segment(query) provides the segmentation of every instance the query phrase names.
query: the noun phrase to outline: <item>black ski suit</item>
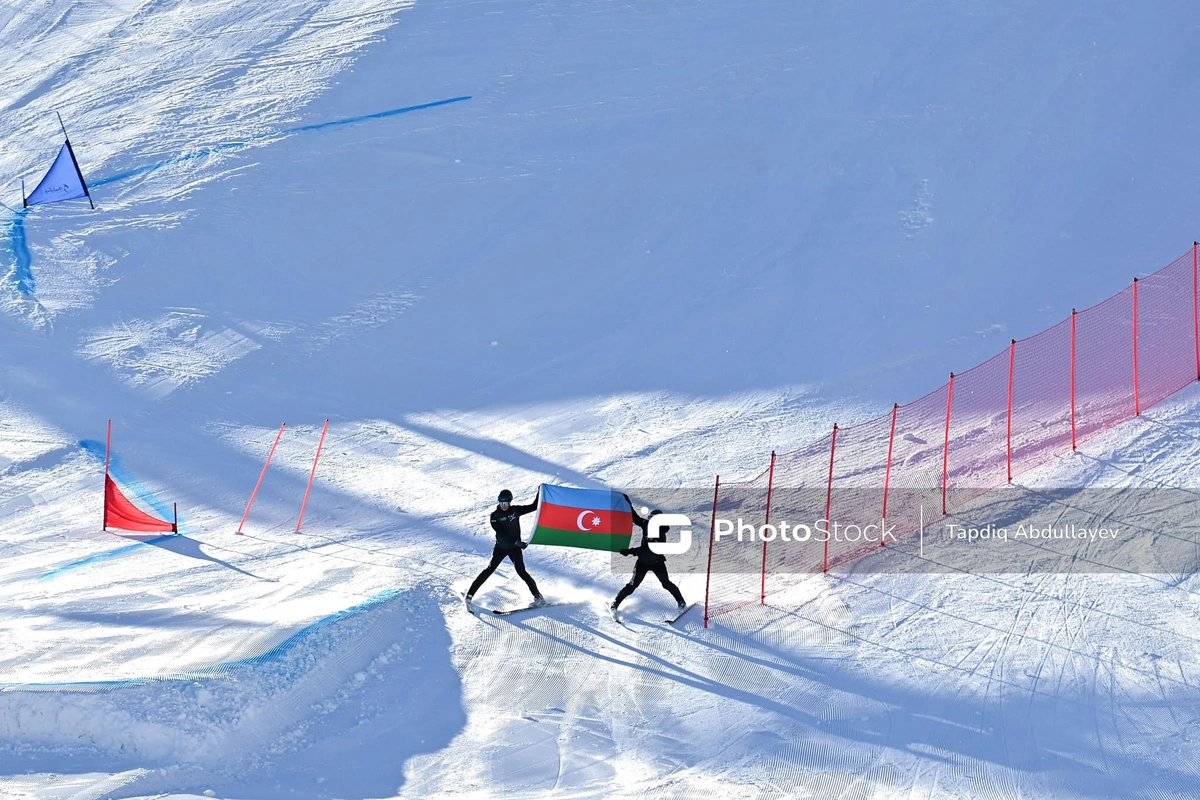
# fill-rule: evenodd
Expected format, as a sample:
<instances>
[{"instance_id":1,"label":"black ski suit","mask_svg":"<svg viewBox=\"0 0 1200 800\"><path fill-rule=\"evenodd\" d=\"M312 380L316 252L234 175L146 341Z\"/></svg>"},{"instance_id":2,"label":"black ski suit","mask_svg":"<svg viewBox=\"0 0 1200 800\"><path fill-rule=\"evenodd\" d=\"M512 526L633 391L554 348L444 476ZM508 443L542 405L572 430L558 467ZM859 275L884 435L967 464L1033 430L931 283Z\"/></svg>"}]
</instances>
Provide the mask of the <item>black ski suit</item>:
<instances>
[{"instance_id":1,"label":"black ski suit","mask_svg":"<svg viewBox=\"0 0 1200 800\"><path fill-rule=\"evenodd\" d=\"M620 553L624 556L633 555L637 557L633 576L629 583L620 589L614 601L614 606L619 606L642 582L647 572L653 572L663 586L674 598L679 605L685 604L683 597L677 586L670 580L667 569L665 556L655 552L650 548L647 533L648 520L641 517L630 505L634 524L642 530L642 539L638 547L622 549Z\"/></svg>"},{"instance_id":2,"label":"black ski suit","mask_svg":"<svg viewBox=\"0 0 1200 800\"><path fill-rule=\"evenodd\" d=\"M473 595L502 562L506 557L511 560L517 573L524 581L535 598L540 596L536 583L526 570L522 552L524 545L521 539L520 517L537 509L539 501L536 497L534 503L527 505L510 505L506 511L498 507L490 514L490 523L496 535L496 541L489 564L476 578L466 594Z\"/></svg>"}]
</instances>

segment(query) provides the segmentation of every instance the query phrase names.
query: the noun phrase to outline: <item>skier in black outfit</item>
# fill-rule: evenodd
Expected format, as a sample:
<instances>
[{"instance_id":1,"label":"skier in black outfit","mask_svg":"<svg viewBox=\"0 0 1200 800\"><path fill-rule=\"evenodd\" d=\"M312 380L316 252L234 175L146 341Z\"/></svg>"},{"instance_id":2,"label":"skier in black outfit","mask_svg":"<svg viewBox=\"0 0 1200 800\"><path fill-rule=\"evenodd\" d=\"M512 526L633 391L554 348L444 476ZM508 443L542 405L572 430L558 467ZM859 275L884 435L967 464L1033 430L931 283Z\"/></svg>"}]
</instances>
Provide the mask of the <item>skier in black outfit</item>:
<instances>
[{"instance_id":1,"label":"skier in black outfit","mask_svg":"<svg viewBox=\"0 0 1200 800\"><path fill-rule=\"evenodd\" d=\"M522 552L528 544L521 540L520 516L538 509L538 498L530 505L512 505L512 493L506 488L499 493L497 508L490 514L490 523L496 535L496 542L489 565L479 574L471 585L466 595L466 599L469 603L478 589L507 557L511 560L517 573L524 581L534 597L533 606L545 605L545 601L540 593L534 580L526 571Z\"/></svg>"},{"instance_id":2,"label":"skier in black outfit","mask_svg":"<svg viewBox=\"0 0 1200 800\"><path fill-rule=\"evenodd\" d=\"M648 537L648 518L642 518L633 508L631 500L630 505L634 524L642 529L642 540L638 547L619 550L622 556L636 555L637 559L633 576L629 583L620 589L610 608L615 611L619 606L641 583L647 572L653 572L664 588L672 594L680 609L686 608L686 604L678 587L670 580L667 570L665 556L650 549ZM650 511L650 517L660 514L659 510ZM670 528L664 525L661 530L664 534ZM629 497L625 494L625 499L629 502Z\"/></svg>"}]
</instances>

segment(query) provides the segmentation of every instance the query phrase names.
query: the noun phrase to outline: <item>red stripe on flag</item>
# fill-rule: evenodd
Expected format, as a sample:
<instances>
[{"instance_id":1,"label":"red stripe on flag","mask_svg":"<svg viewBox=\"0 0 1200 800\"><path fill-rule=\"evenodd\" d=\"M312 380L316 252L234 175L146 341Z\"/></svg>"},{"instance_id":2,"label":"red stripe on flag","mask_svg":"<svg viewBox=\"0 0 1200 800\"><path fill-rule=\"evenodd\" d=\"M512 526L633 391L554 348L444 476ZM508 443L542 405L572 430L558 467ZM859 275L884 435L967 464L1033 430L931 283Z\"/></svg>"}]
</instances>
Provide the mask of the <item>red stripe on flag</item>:
<instances>
[{"instance_id":1,"label":"red stripe on flag","mask_svg":"<svg viewBox=\"0 0 1200 800\"><path fill-rule=\"evenodd\" d=\"M539 506L538 526L567 531L577 531L589 533L631 535L633 526L631 513L627 511L598 510L573 508L544 502Z\"/></svg>"}]
</instances>

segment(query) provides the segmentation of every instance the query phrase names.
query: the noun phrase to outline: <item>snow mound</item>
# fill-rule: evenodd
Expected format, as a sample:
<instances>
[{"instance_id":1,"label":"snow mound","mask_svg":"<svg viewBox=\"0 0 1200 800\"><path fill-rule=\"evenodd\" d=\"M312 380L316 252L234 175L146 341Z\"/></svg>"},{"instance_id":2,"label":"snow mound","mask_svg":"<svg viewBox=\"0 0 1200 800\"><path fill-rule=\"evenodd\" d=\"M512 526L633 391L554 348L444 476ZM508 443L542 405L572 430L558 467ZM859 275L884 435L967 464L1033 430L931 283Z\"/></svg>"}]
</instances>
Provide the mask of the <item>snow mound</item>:
<instances>
[{"instance_id":1,"label":"snow mound","mask_svg":"<svg viewBox=\"0 0 1200 800\"><path fill-rule=\"evenodd\" d=\"M375 796L396 792L403 782L403 763L415 755L440 749L454 737L464 722L459 676L450 661L450 641L436 596L423 587L402 592L390 592L307 628L261 656L172 677L109 683L6 687L0 694L0 753L51 772L62 772L68 763L80 770L141 770L126 791L151 794L161 786L175 791L236 790L261 798L299 791L335 796ZM348 770L338 768L348 756L369 758L372 768Z\"/></svg>"}]
</instances>

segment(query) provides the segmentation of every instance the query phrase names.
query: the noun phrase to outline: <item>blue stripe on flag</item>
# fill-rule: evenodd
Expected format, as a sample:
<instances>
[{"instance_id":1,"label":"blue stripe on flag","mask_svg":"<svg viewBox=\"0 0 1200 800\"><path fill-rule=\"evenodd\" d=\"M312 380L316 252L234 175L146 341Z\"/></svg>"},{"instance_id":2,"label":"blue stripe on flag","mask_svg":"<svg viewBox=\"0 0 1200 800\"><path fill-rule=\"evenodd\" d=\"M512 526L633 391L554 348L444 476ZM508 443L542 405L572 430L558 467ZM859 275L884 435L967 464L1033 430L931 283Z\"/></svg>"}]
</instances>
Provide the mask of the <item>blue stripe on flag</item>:
<instances>
[{"instance_id":1,"label":"blue stripe on flag","mask_svg":"<svg viewBox=\"0 0 1200 800\"><path fill-rule=\"evenodd\" d=\"M611 490L571 488L547 484L541 484L541 502L562 506L581 509L616 511L628 511L629 507L622 494Z\"/></svg>"}]
</instances>

